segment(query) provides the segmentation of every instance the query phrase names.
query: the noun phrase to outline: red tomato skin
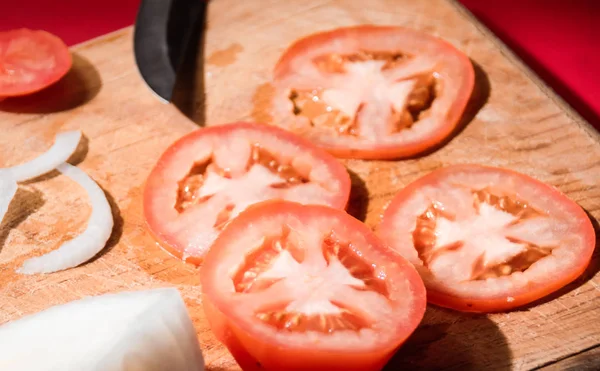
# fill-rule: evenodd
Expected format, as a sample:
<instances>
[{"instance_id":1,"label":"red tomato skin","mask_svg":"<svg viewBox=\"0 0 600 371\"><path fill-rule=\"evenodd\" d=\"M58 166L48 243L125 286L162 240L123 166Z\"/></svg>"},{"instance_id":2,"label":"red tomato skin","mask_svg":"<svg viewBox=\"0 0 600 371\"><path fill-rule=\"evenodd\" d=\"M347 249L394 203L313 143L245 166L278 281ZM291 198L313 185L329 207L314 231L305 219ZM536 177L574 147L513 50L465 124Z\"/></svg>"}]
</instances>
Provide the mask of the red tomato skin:
<instances>
[{"instance_id":1,"label":"red tomato skin","mask_svg":"<svg viewBox=\"0 0 600 371\"><path fill-rule=\"evenodd\" d=\"M475 85L475 72L470 59L449 42L429 35L429 38L436 41L445 51L459 57L464 68L461 83L464 88L464 93L457 98L451 110L447 112L445 119L446 123L443 128L425 140L400 146L381 146L363 149L343 148L323 145L322 147L337 158L372 160L388 160L404 158L409 158L441 145L447 140L457 128L470 99ZM398 26L359 25L351 27L341 28L312 34L297 40L285 51L276 64L274 71L274 80L282 79L285 75L293 73L291 60L318 45L328 44L332 39L344 38L361 33L373 33L404 32L415 33L415 30Z\"/></svg>"},{"instance_id":2,"label":"red tomato skin","mask_svg":"<svg viewBox=\"0 0 600 371\"><path fill-rule=\"evenodd\" d=\"M258 361L248 353L236 335L232 330L228 319L215 307L207 296L204 294L202 295L203 309L210 327L213 333L218 340L225 345L236 361L244 371L259 371L264 370Z\"/></svg>"},{"instance_id":3,"label":"red tomato skin","mask_svg":"<svg viewBox=\"0 0 600 371\"><path fill-rule=\"evenodd\" d=\"M506 312L536 301L556 291L570 283L582 275L588 266L596 244L596 236L594 228L586 212L578 205L557 189L536 179L509 169L480 165L466 164L464 165L454 165L436 170L413 182L399 192L390 203L383 215L383 220L379 227L379 235L384 234L386 230L390 231L394 229L391 215L395 214L397 209L407 200L412 193L417 192L422 185L434 182L449 172L475 168L491 170L499 170L520 178L523 182L534 183L548 196L557 202L568 206L571 212L575 214L580 221L580 233L584 238L586 246L592 247L586 253L580 256L580 263L573 269L556 280L541 286L531 286L528 291L512 294L510 302L506 296L491 297L483 299L457 297L429 288L427 290L427 299L428 303L446 308L464 312L485 313Z\"/></svg>"},{"instance_id":4,"label":"red tomato skin","mask_svg":"<svg viewBox=\"0 0 600 371\"><path fill-rule=\"evenodd\" d=\"M143 198L143 205L146 229L153 237L161 248L171 255L179 259L183 259L183 254L181 250L175 243L171 243L171 237L160 232L160 216L152 214L150 206L153 202L155 188L160 187L166 181L161 175L161 169L180 148L186 146L188 142L193 141L199 136L224 133L233 127L254 129L259 128L266 133L283 138L293 144L304 148L329 165L335 178L340 182L341 189L336 198L337 202L333 207L345 209L349 199L351 187L351 179L345 167L336 159L323 150L315 146L308 141L289 132L279 128L264 124L247 122L236 122L227 124L211 126L195 130L180 138L171 144L161 156L145 182ZM197 266L203 262L204 258L200 256L187 256L184 261Z\"/></svg>"},{"instance_id":5,"label":"red tomato skin","mask_svg":"<svg viewBox=\"0 0 600 371\"><path fill-rule=\"evenodd\" d=\"M382 369L402 344L396 348L366 355L359 355L348 353L343 355L310 353L299 351L287 351L276 346L262 342L258 339L249 335L231 323L226 316L215 307L207 296L203 294L203 308L211 330L219 341L225 345L236 361L244 371L303 371L307 370L316 371L378 371ZM263 362L258 361L247 349L251 349L259 354Z\"/></svg>"},{"instance_id":6,"label":"red tomato skin","mask_svg":"<svg viewBox=\"0 0 600 371\"><path fill-rule=\"evenodd\" d=\"M364 353L353 352L351 348L344 352L330 352L302 349L292 349L265 341L251 334L251 330L237 326L227 313L220 311L212 299L218 295L206 279L207 271L212 270L216 259L208 259L201 269L204 311L211 328L218 340L224 344L244 370L257 371L263 370L270 371L376 371L381 370L414 330L408 332L404 340L393 347L379 349L369 353ZM354 218L349 217L357 223L356 229L365 229L369 236L367 240L384 248L390 260L398 261L408 281L412 283L413 293L415 297L414 317L411 321L415 328L422 319L426 308L426 289L416 270L410 263L394 251L386 248L366 226ZM249 223L252 218L261 216L267 205L271 209L284 208L286 204L294 204L305 209L306 205L276 200L269 200L250 206L237 217L239 223ZM307 205L312 208L332 209L325 206L317 205ZM223 239L218 239L213 248L219 250L219 242ZM234 226L227 226L224 232L229 228L234 229Z\"/></svg>"},{"instance_id":7,"label":"red tomato skin","mask_svg":"<svg viewBox=\"0 0 600 371\"><path fill-rule=\"evenodd\" d=\"M67 45L58 37L48 32L41 30L32 30L23 28L2 32L0 32L0 43L9 40L20 37L35 39L51 45L54 52L53 56L56 58L56 67L51 74L45 74L32 83L23 85L16 89L6 90L0 85L0 102L3 98L12 97L17 97L31 94L42 90L57 82L66 75L72 66L72 56Z\"/></svg>"}]
</instances>

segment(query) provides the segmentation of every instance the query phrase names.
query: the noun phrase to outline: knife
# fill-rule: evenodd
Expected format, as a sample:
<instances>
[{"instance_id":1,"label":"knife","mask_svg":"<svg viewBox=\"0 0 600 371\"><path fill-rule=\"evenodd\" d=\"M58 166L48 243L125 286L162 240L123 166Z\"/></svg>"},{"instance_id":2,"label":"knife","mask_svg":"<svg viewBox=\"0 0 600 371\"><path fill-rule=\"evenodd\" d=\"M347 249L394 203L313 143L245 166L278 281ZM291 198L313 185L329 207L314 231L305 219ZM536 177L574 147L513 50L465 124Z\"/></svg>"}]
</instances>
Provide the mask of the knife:
<instances>
[{"instance_id":1,"label":"knife","mask_svg":"<svg viewBox=\"0 0 600 371\"><path fill-rule=\"evenodd\" d=\"M189 69L195 68L196 62L185 61L190 58L195 61L198 57L198 47L202 37L207 4L206 0L142 0L137 15L134 31L134 51L136 64L139 72L146 84L158 97L162 102L167 103L172 101L175 87L181 78L181 74L187 75L185 80L189 81L190 74L194 75L195 71ZM188 66L188 71L181 71L184 66Z\"/></svg>"}]
</instances>

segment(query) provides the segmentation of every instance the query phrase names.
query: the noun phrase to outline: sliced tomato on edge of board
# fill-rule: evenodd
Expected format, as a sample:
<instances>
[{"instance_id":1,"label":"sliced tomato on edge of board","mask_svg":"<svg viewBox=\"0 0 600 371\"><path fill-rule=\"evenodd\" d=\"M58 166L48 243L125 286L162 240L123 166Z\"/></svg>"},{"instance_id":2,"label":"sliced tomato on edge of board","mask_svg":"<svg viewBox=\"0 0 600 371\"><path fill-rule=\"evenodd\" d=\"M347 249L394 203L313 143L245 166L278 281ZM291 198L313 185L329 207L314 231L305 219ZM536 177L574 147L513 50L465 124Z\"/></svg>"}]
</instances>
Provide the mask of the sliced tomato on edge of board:
<instances>
[{"instance_id":1,"label":"sliced tomato on edge of board","mask_svg":"<svg viewBox=\"0 0 600 371\"><path fill-rule=\"evenodd\" d=\"M481 312L505 311L530 303L551 293L570 283L583 273L590 262L596 241L594 229L588 216L582 208L556 189L530 177L510 170L476 165L455 165L436 170L410 184L395 196L384 213L378 235L391 247L408 259L418 270L425 283L430 303L462 311Z\"/></svg>"},{"instance_id":2,"label":"sliced tomato on edge of board","mask_svg":"<svg viewBox=\"0 0 600 371\"><path fill-rule=\"evenodd\" d=\"M314 34L298 40L285 51L275 67L274 78L276 93L273 99L273 123L305 137L339 157L370 159L388 159L412 156L432 148L444 141L456 129L474 88L474 69L468 57L447 42L418 31L405 28L368 25L337 29Z\"/></svg>"},{"instance_id":3,"label":"sliced tomato on edge of board","mask_svg":"<svg viewBox=\"0 0 600 371\"><path fill-rule=\"evenodd\" d=\"M24 29L18 29L9 31L0 32L0 98L27 95L43 89L53 84L59 80L68 72L72 65L72 57L66 44L58 37L45 31Z\"/></svg>"},{"instance_id":4,"label":"sliced tomato on edge of board","mask_svg":"<svg viewBox=\"0 0 600 371\"><path fill-rule=\"evenodd\" d=\"M147 179L144 194L144 215L149 229L163 249L187 262L198 264L217 236L230 220L251 204L270 199L282 199L310 204L321 204L343 209L348 201L351 185L349 174L343 165L331 155L308 142L284 130L264 124L244 123L232 123L199 129L179 139L164 152Z\"/></svg>"},{"instance_id":5,"label":"sliced tomato on edge of board","mask_svg":"<svg viewBox=\"0 0 600 371\"><path fill-rule=\"evenodd\" d=\"M263 202L251 206L241 213L222 232L207 255L201 270L201 279L205 311L210 324L218 339L224 342L244 370L262 370L361 371L380 370L416 328L423 317L426 305L425 287L416 270L408 261L384 245L367 226L343 211L320 205L306 205L281 200Z\"/></svg>"}]
</instances>

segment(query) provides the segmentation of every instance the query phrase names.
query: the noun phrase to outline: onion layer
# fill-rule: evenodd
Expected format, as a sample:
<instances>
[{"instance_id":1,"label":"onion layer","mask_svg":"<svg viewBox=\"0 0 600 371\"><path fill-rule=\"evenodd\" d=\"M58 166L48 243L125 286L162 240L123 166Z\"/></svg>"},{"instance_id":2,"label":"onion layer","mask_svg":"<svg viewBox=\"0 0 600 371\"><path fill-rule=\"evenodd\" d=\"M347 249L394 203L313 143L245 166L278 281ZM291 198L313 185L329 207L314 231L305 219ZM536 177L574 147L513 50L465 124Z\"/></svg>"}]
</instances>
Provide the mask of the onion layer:
<instances>
[{"instance_id":1,"label":"onion layer","mask_svg":"<svg viewBox=\"0 0 600 371\"><path fill-rule=\"evenodd\" d=\"M81 133L78 129L77 131L70 131L58 134L52 147L45 152L34 159L25 163L11 167L0 169L0 178L11 178L17 182L32 179L47 173L53 170L61 164L67 161L74 153L79 143L81 137Z\"/></svg>"},{"instance_id":2,"label":"onion layer","mask_svg":"<svg viewBox=\"0 0 600 371\"><path fill-rule=\"evenodd\" d=\"M4 216L8 209L9 205L17 190L17 183L10 178L4 178L0 176L0 224L2 221Z\"/></svg>"},{"instance_id":3,"label":"onion layer","mask_svg":"<svg viewBox=\"0 0 600 371\"><path fill-rule=\"evenodd\" d=\"M167 288L105 295L80 300L57 306L10 323L0 326L0 370L27 370L48 371L53 370L74 371L85 370L108 371L142 370L149 371L204 371L204 362L194 327L179 292L173 288Z\"/></svg>"},{"instance_id":4,"label":"onion layer","mask_svg":"<svg viewBox=\"0 0 600 371\"><path fill-rule=\"evenodd\" d=\"M48 273L63 270L77 266L92 258L104 247L112 232L114 222L111 209L103 190L82 170L67 163L63 163L57 167L59 171L81 185L87 192L91 202L92 212L86 230L75 238L64 243L56 250L42 256L26 260L21 268L16 272L24 274Z\"/></svg>"}]
</instances>

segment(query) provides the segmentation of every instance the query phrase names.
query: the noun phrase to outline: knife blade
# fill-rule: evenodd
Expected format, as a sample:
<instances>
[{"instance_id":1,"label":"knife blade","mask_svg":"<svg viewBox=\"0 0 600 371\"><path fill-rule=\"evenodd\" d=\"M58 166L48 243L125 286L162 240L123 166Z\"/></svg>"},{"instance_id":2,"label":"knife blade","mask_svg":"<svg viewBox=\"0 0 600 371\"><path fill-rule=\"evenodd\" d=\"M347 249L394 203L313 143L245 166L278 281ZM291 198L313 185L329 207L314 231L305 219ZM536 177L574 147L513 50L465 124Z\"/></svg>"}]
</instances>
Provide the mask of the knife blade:
<instances>
[{"instance_id":1,"label":"knife blade","mask_svg":"<svg viewBox=\"0 0 600 371\"><path fill-rule=\"evenodd\" d=\"M171 101L179 70L187 54L190 45L196 44L201 36L198 30L203 30L203 22L206 10L207 1L201 0L142 0L138 13L134 29L134 52L136 64L139 72L145 82L161 101L167 103Z\"/></svg>"}]
</instances>

